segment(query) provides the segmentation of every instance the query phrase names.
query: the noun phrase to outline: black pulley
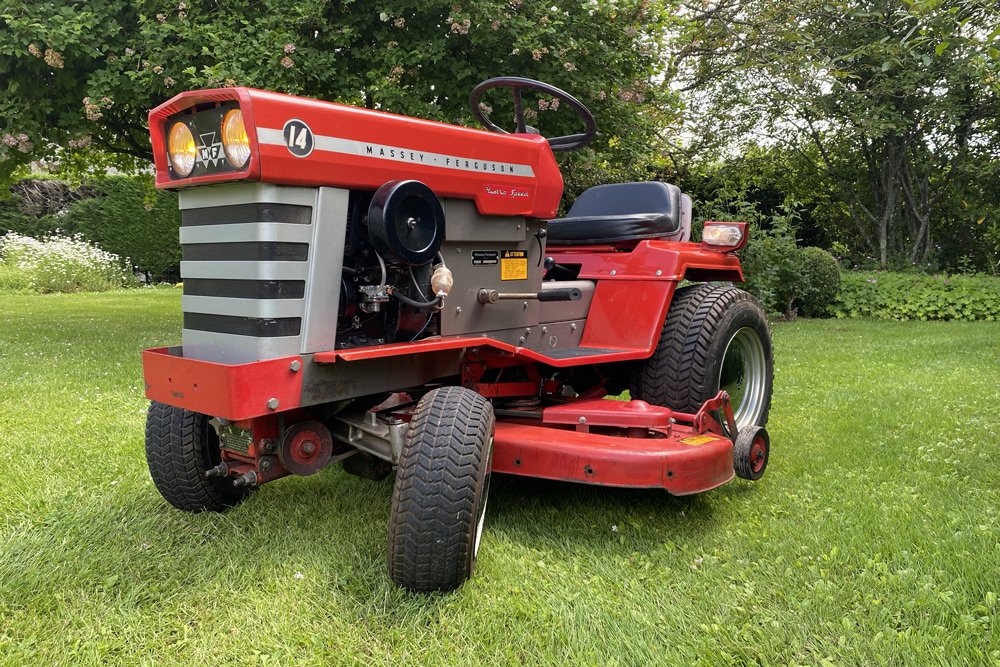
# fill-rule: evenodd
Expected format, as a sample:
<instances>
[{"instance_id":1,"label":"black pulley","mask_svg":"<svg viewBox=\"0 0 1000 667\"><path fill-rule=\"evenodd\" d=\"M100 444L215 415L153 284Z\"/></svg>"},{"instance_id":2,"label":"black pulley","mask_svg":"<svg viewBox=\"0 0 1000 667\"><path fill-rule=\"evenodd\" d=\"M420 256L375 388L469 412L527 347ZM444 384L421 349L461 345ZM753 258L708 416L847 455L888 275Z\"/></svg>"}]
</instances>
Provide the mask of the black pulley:
<instances>
[{"instance_id":1,"label":"black pulley","mask_svg":"<svg viewBox=\"0 0 1000 667\"><path fill-rule=\"evenodd\" d=\"M368 224L371 240L377 251L384 259L397 261L414 266L429 263L437 253L444 239L445 227L444 211L437 197L427 185L415 180L387 182L376 191L369 208Z\"/></svg>"}]
</instances>

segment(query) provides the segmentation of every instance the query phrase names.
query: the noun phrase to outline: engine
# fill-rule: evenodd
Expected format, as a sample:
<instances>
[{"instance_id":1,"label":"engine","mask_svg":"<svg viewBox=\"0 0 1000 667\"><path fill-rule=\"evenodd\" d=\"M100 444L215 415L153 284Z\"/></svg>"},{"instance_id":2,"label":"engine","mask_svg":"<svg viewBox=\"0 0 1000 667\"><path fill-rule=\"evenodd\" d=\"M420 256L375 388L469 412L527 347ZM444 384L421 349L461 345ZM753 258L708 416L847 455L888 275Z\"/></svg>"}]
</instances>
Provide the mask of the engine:
<instances>
[{"instance_id":1,"label":"engine","mask_svg":"<svg viewBox=\"0 0 1000 667\"><path fill-rule=\"evenodd\" d=\"M439 252L444 236L444 214L438 199L428 187L416 181L389 182L374 193L353 191L350 198L337 322L337 348L345 348L411 341L440 332L437 314L452 285L451 273Z\"/></svg>"}]
</instances>

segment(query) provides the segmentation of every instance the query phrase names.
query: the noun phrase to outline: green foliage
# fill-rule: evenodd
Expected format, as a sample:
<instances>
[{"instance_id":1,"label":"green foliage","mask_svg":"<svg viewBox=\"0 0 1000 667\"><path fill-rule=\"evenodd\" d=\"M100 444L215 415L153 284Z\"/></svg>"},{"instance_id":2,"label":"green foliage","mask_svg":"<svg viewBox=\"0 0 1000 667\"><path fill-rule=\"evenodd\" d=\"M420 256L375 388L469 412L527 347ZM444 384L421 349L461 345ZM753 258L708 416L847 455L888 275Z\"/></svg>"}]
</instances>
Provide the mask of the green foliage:
<instances>
[{"instance_id":1,"label":"green foliage","mask_svg":"<svg viewBox=\"0 0 1000 667\"><path fill-rule=\"evenodd\" d=\"M489 77L514 74L544 80L568 91L593 109L603 134L595 148L571 159L581 182L589 182L588 173L634 167L651 158L650 144L657 136L656 112L672 107L675 97L661 76L666 61L665 28L672 19L664 2L641 0L555 3L551 0L471 0L467 2L390 0L377 3L313 0L290 3L284 0L206 0L166 3L150 0L91 0L85 4L53 0L13 0L0 9L0 112L0 175L20 163L62 151L98 150L147 161L151 158L145 118L148 110L184 89L250 86L450 122L472 123L466 100L473 85ZM528 121L546 134L563 134L578 127L570 110L548 111L535 106ZM502 107L500 94L486 102Z\"/></svg>"},{"instance_id":2,"label":"green foliage","mask_svg":"<svg viewBox=\"0 0 1000 667\"><path fill-rule=\"evenodd\" d=\"M799 310L804 316L815 317L827 314L827 309L831 305L839 290L841 281L839 265L833 255L825 250L815 247L806 247L799 251L802 263L803 282L806 287L799 296Z\"/></svg>"},{"instance_id":3,"label":"green foliage","mask_svg":"<svg viewBox=\"0 0 1000 667\"><path fill-rule=\"evenodd\" d=\"M103 248L120 255L129 257L135 266L155 279L173 279L177 278L181 253L178 239L180 219L176 194L155 189L149 176L109 176L89 182L102 195L72 204L66 217L71 222L73 229Z\"/></svg>"},{"instance_id":4,"label":"green foliage","mask_svg":"<svg viewBox=\"0 0 1000 667\"><path fill-rule=\"evenodd\" d=\"M761 301L767 311L791 316L795 314L795 304L809 289L804 258L801 250L797 247L793 238L787 236L771 234L759 228L751 231L750 240L746 248L742 251L741 262L746 280L744 287Z\"/></svg>"},{"instance_id":5,"label":"green foliage","mask_svg":"<svg viewBox=\"0 0 1000 667\"><path fill-rule=\"evenodd\" d=\"M16 183L13 189L21 193L0 201L0 232L9 231L37 238L59 232L78 234L108 251L131 259L134 266L154 280L174 280L178 275L180 256L178 233L180 219L176 193L155 190L151 176L143 175L133 176L102 176L88 179L83 186L74 189L59 181L30 179Z\"/></svg>"},{"instance_id":6,"label":"green foliage","mask_svg":"<svg viewBox=\"0 0 1000 667\"><path fill-rule=\"evenodd\" d=\"M1000 320L1000 278L984 275L927 275L887 272L844 272L840 292L831 309L835 317L868 317L897 320L973 320L994 321Z\"/></svg>"},{"instance_id":7,"label":"green foliage","mask_svg":"<svg viewBox=\"0 0 1000 667\"><path fill-rule=\"evenodd\" d=\"M79 236L70 237L51 235L39 240L13 233L9 233L0 240L0 262L4 267L4 281L16 289L21 289L25 286L40 293L94 291L105 291L118 288L137 286L136 280L127 259L123 260L117 255L102 250ZM19 279L11 275L18 272L22 275Z\"/></svg>"},{"instance_id":8,"label":"green foliage","mask_svg":"<svg viewBox=\"0 0 1000 667\"><path fill-rule=\"evenodd\" d=\"M706 111L716 150L701 150L697 159L712 161L721 154L759 188L776 186L789 196L814 203L832 237L822 242L843 241L863 256L873 256L880 266L949 265L963 255L980 270L989 270L981 225L1000 216L1000 201L995 184L1000 173L1000 86L996 86L1000 71L1000 4L983 0L885 0L873 3L860 0L735 0L708 6L690 16L677 60L679 76L698 94L689 98ZM763 152L778 153L781 170L756 170L752 157ZM696 136L706 137L701 113L691 119ZM741 26L738 47L733 40L733 25Z\"/></svg>"},{"instance_id":9,"label":"green foliage","mask_svg":"<svg viewBox=\"0 0 1000 667\"><path fill-rule=\"evenodd\" d=\"M746 281L744 287L760 301L768 312L793 317L800 312L804 315L814 317L823 316L839 285L839 270L836 259L826 251L816 247L800 248L796 237L800 221L799 206L797 202L774 204L766 214L760 202L750 200L744 196L747 192L719 189L714 198L697 204L698 215L693 226L693 238L698 238L704 220L737 220L750 223L749 242L740 255Z\"/></svg>"},{"instance_id":10,"label":"green foliage","mask_svg":"<svg viewBox=\"0 0 1000 667\"><path fill-rule=\"evenodd\" d=\"M11 262L4 261L0 257L0 293L8 293L27 292L32 290L30 277L27 273Z\"/></svg>"}]
</instances>

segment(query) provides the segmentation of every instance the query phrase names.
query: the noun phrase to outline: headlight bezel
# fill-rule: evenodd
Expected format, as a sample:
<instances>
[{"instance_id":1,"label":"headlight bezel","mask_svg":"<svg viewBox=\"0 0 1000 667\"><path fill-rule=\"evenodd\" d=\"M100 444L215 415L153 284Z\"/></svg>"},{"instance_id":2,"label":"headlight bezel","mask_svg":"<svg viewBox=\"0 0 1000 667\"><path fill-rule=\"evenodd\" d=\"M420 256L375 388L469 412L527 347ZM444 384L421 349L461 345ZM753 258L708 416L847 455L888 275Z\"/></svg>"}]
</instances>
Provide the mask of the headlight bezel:
<instances>
[{"instance_id":1,"label":"headlight bezel","mask_svg":"<svg viewBox=\"0 0 1000 667\"><path fill-rule=\"evenodd\" d=\"M198 149L192 129L185 120L175 120L169 124L166 134L166 149L169 165L176 178L186 178L192 175L197 164ZM178 142L184 142L184 146L178 146Z\"/></svg>"},{"instance_id":2,"label":"headlight bezel","mask_svg":"<svg viewBox=\"0 0 1000 667\"><path fill-rule=\"evenodd\" d=\"M703 249L721 252L734 252L743 248L748 240L748 223L738 222L706 221L703 227L701 244Z\"/></svg>"},{"instance_id":3,"label":"headlight bezel","mask_svg":"<svg viewBox=\"0 0 1000 667\"><path fill-rule=\"evenodd\" d=\"M238 107L227 109L223 114L220 124L220 135L227 163L236 170L242 170L246 168L251 158L251 149L249 137L246 129L242 110Z\"/></svg>"}]
</instances>

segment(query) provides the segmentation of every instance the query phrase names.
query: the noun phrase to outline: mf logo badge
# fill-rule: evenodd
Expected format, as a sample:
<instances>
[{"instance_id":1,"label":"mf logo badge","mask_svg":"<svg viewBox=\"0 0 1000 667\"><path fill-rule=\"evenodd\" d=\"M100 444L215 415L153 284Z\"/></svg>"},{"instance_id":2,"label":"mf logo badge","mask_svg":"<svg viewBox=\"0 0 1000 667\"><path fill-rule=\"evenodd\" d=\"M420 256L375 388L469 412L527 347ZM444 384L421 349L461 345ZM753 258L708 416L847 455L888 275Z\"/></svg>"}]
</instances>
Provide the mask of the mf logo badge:
<instances>
[{"instance_id":1,"label":"mf logo badge","mask_svg":"<svg viewBox=\"0 0 1000 667\"><path fill-rule=\"evenodd\" d=\"M304 158L311 154L314 148L314 136L308 125L304 122L298 119L290 119L284 125L283 130L283 134L285 145L293 155Z\"/></svg>"},{"instance_id":2,"label":"mf logo badge","mask_svg":"<svg viewBox=\"0 0 1000 667\"><path fill-rule=\"evenodd\" d=\"M202 144L198 148L197 158L196 162L207 167L213 167L223 160L223 147L221 141L217 141L217 132L210 132L199 135Z\"/></svg>"}]
</instances>

